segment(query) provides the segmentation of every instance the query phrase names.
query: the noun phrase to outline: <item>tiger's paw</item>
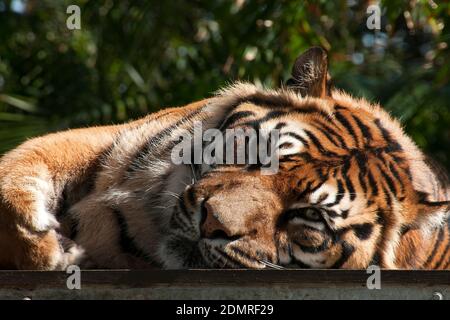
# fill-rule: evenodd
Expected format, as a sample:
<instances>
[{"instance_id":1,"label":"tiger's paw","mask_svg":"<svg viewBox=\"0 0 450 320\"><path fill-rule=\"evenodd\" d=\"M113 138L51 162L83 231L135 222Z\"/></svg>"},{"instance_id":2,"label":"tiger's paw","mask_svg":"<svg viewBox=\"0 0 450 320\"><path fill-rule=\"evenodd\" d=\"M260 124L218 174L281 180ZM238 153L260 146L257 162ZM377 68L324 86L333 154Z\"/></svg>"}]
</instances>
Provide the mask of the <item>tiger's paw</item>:
<instances>
[{"instance_id":1,"label":"tiger's paw","mask_svg":"<svg viewBox=\"0 0 450 320\"><path fill-rule=\"evenodd\" d=\"M58 239L61 246L61 254L59 258L58 263L56 267L57 270L66 270L70 265L74 265L82 267L88 266L89 259L84 249L73 241L63 236L59 235Z\"/></svg>"}]
</instances>

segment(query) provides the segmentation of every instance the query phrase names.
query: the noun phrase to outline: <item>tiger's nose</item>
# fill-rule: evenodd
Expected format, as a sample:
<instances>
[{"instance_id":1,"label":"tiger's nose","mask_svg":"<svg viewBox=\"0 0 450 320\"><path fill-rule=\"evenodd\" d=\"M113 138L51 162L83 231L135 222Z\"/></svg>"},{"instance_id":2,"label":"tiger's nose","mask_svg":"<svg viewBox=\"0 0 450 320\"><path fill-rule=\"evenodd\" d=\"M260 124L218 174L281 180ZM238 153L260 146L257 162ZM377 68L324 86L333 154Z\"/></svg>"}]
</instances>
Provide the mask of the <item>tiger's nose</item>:
<instances>
[{"instance_id":1,"label":"tiger's nose","mask_svg":"<svg viewBox=\"0 0 450 320\"><path fill-rule=\"evenodd\" d=\"M209 203L206 202L202 204L202 220L200 226L202 237L212 239L216 239L220 238L229 239L233 238L233 234L224 224L220 219L214 209Z\"/></svg>"}]
</instances>

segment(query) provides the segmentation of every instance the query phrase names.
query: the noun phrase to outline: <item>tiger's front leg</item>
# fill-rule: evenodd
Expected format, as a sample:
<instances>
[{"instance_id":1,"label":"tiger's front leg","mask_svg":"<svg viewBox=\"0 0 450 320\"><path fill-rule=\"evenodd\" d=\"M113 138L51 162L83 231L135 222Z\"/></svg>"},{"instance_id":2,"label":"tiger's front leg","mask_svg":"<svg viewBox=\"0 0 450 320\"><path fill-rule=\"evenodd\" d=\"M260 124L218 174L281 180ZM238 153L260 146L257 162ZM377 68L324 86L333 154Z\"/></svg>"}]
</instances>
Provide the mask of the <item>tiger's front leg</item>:
<instances>
[{"instance_id":1,"label":"tiger's front leg","mask_svg":"<svg viewBox=\"0 0 450 320\"><path fill-rule=\"evenodd\" d=\"M79 249L75 244L65 239L63 235L59 233L59 224L49 205L55 197L55 191L52 182L48 177L48 173L42 170L40 174L32 170L22 169L21 175L13 170L10 174L3 177L1 186L0 217L0 267L9 269L50 270L64 270L68 265L80 262L84 255L83 250Z\"/></svg>"},{"instance_id":2,"label":"tiger's front leg","mask_svg":"<svg viewBox=\"0 0 450 320\"><path fill-rule=\"evenodd\" d=\"M113 141L115 134L121 127L102 127L67 131L30 140L11 152L0 158L0 269L56 270L64 269L70 264L78 264L84 257L83 251L73 243L64 240L68 235L61 232L60 224L56 218L64 200L63 194L66 187L71 184L84 185L84 181L89 177L99 164L99 158Z\"/></svg>"}]
</instances>

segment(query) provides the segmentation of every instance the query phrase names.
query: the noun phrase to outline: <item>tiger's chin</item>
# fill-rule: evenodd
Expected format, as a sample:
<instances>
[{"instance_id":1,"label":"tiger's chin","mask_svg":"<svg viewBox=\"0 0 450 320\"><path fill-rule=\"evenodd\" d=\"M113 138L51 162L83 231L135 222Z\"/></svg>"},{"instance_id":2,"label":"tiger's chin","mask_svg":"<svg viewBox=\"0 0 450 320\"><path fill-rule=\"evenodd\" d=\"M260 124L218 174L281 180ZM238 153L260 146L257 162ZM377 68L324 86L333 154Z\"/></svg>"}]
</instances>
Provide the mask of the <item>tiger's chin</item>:
<instances>
[{"instance_id":1,"label":"tiger's chin","mask_svg":"<svg viewBox=\"0 0 450 320\"><path fill-rule=\"evenodd\" d=\"M259 259L253 258L253 250L246 250L247 245L240 240L231 241L223 239L212 239L200 238L195 240L177 235L168 235L161 243L158 254L164 269L260 269L267 268Z\"/></svg>"}]
</instances>

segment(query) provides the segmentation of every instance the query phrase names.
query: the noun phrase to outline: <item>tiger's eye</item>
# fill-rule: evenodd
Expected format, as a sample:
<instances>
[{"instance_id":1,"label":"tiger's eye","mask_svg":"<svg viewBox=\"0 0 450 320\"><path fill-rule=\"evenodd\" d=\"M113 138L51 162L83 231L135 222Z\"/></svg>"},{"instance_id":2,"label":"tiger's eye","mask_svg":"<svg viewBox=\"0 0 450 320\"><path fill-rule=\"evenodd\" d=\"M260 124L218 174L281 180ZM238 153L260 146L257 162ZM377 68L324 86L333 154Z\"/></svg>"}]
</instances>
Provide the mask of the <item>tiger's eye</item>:
<instances>
[{"instance_id":1,"label":"tiger's eye","mask_svg":"<svg viewBox=\"0 0 450 320\"><path fill-rule=\"evenodd\" d=\"M319 220L321 218L321 214L320 213L317 209L309 208L305 210L305 217L312 220Z\"/></svg>"},{"instance_id":2,"label":"tiger's eye","mask_svg":"<svg viewBox=\"0 0 450 320\"><path fill-rule=\"evenodd\" d=\"M297 209L289 210L287 215L288 219L288 220L292 220L296 218L307 219L305 220L314 221L321 221L323 218L321 211L315 208L299 208Z\"/></svg>"}]
</instances>

